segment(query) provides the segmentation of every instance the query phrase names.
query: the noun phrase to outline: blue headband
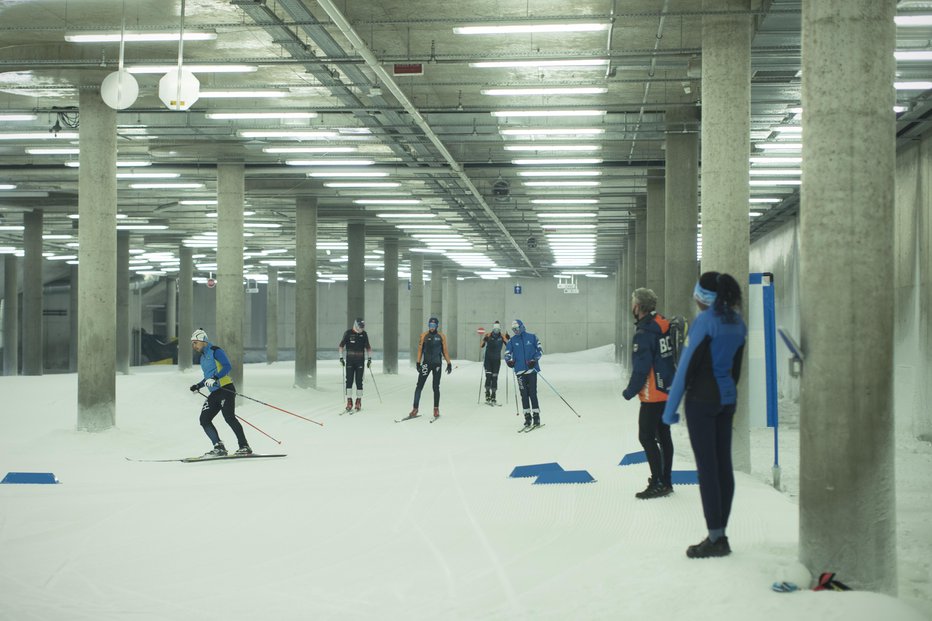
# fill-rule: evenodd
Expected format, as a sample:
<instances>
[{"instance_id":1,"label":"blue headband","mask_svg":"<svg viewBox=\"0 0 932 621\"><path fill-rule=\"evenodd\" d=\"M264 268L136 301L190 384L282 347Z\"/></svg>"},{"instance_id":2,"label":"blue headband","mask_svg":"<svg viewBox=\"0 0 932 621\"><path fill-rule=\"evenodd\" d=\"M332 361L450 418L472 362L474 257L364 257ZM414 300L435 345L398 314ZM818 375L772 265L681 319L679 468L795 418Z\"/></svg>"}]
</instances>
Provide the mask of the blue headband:
<instances>
[{"instance_id":1,"label":"blue headband","mask_svg":"<svg viewBox=\"0 0 932 621\"><path fill-rule=\"evenodd\" d=\"M712 291L707 290L701 287L701 285L697 282L694 289L693 296L696 301L706 306L710 307L714 305L717 297L717 293Z\"/></svg>"}]
</instances>

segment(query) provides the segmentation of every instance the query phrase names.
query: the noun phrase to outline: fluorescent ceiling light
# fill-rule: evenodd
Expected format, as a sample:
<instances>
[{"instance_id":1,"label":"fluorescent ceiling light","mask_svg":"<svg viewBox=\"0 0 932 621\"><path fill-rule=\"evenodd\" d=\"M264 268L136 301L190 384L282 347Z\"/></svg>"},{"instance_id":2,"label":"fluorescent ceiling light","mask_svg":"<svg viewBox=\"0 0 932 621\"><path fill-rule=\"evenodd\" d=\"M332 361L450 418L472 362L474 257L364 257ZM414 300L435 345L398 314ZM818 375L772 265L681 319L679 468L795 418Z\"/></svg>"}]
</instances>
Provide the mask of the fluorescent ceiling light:
<instances>
[{"instance_id":1,"label":"fluorescent ceiling light","mask_svg":"<svg viewBox=\"0 0 932 621\"><path fill-rule=\"evenodd\" d=\"M315 112L227 112L223 113L219 112L205 114L206 118L217 120L277 120L300 119L307 119L314 118L319 115Z\"/></svg>"},{"instance_id":2,"label":"fluorescent ceiling light","mask_svg":"<svg viewBox=\"0 0 932 621\"><path fill-rule=\"evenodd\" d=\"M526 87L522 88L499 88L481 89L479 94L490 96L549 96L572 95L594 95L607 93L607 87Z\"/></svg>"},{"instance_id":3,"label":"fluorescent ceiling light","mask_svg":"<svg viewBox=\"0 0 932 621\"><path fill-rule=\"evenodd\" d=\"M47 140L51 139L66 140L76 140L80 138L78 132L62 131L57 133L53 133L46 131L41 132L0 133L0 140Z\"/></svg>"},{"instance_id":4,"label":"fluorescent ceiling light","mask_svg":"<svg viewBox=\"0 0 932 621\"><path fill-rule=\"evenodd\" d=\"M51 261L60 260L72 260L77 259L77 255L53 255L44 258Z\"/></svg>"},{"instance_id":5,"label":"fluorescent ceiling light","mask_svg":"<svg viewBox=\"0 0 932 621\"><path fill-rule=\"evenodd\" d=\"M775 132L793 134L801 134L803 129L801 126L774 126L770 129Z\"/></svg>"},{"instance_id":6,"label":"fluorescent ceiling light","mask_svg":"<svg viewBox=\"0 0 932 621\"><path fill-rule=\"evenodd\" d=\"M758 198L750 198L749 202L753 204L756 203L779 203L782 199L774 197L762 197Z\"/></svg>"},{"instance_id":7,"label":"fluorescent ceiling light","mask_svg":"<svg viewBox=\"0 0 932 621\"><path fill-rule=\"evenodd\" d=\"M532 151L541 152L550 151L573 152L581 152L596 151L602 149L601 145L561 145L557 144L539 145L504 145L504 151Z\"/></svg>"},{"instance_id":8,"label":"fluorescent ceiling light","mask_svg":"<svg viewBox=\"0 0 932 621\"><path fill-rule=\"evenodd\" d=\"M28 114L0 113L0 122L10 122L31 121L37 119L37 115L33 114Z\"/></svg>"},{"instance_id":9,"label":"fluorescent ceiling light","mask_svg":"<svg viewBox=\"0 0 932 621\"><path fill-rule=\"evenodd\" d=\"M405 230L439 230L450 229L453 228L449 225L443 224L444 225L434 224L417 225L405 224L396 225L396 229L397 228Z\"/></svg>"},{"instance_id":10,"label":"fluorescent ceiling light","mask_svg":"<svg viewBox=\"0 0 932 621\"><path fill-rule=\"evenodd\" d=\"M0 225L0 231L23 231L25 226L19 225Z\"/></svg>"},{"instance_id":11,"label":"fluorescent ceiling light","mask_svg":"<svg viewBox=\"0 0 932 621\"><path fill-rule=\"evenodd\" d=\"M791 157L769 156L754 156L749 158L750 164L773 164L782 165L799 164L803 161L801 157Z\"/></svg>"},{"instance_id":12,"label":"fluorescent ceiling light","mask_svg":"<svg viewBox=\"0 0 932 621\"><path fill-rule=\"evenodd\" d=\"M541 227L547 230L553 230L557 229L562 230L575 230L592 229L596 228L596 224L554 224L542 223Z\"/></svg>"},{"instance_id":13,"label":"fluorescent ceiling light","mask_svg":"<svg viewBox=\"0 0 932 621\"><path fill-rule=\"evenodd\" d=\"M359 151L357 147L347 146L336 147L334 146L329 147L324 146L322 147L267 147L262 149L263 152L273 154L280 153L284 154L305 153L351 153Z\"/></svg>"},{"instance_id":14,"label":"fluorescent ceiling light","mask_svg":"<svg viewBox=\"0 0 932 621\"><path fill-rule=\"evenodd\" d=\"M925 90L932 89L932 81L898 81L894 83L895 90Z\"/></svg>"},{"instance_id":15,"label":"fluorescent ceiling light","mask_svg":"<svg viewBox=\"0 0 932 621\"><path fill-rule=\"evenodd\" d=\"M65 35L64 39L69 42L78 43L104 43L125 41L126 42L177 42L180 38L178 32L126 32L122 34L118 32L111 33L89 33ZM217 39L217 34L211 32L185 31L183 37L184 41L200 41L213 40Z\"/></svg>"},{"instance_id":16,"label":"fluorescent ceiling light","mask_svg":"<svg viewBox=\"0 0 932 621\"><path fill-rule=\"evenodd\" d=\"M128 168L135 167L146 167L151 166L152 162L148 161L116 161L116 167ZM67 167L77 168L81 165L79 161L68 161L63 164ZM178 174L170 173L175 177L179 176Z\"/></svg>"},{"instance_id":17,"label":"fluorescent ceiling light","mask_svg":"<svg viewBox=\"0 0 932 621\"><path fill-rule=\"evenodd\" d=\"M595 187L601 184L597 181L530 181L528 182L523 182L523 185L529 187Z\"/></svg>"},{"instance_id":18,"label":"fluorescent ceiling light","mask_svg":"<svg viewBox=\"0 0 932 621\"><path fill-rule=\"evenodd\" d=\"M766 187L773 186L792 186L801 185L801 180L783 179L774 179L772 180L750 180L749 185L752 186L762 186Z\"/></svg>"},{"instance_id":19,"label":"fluorescent ceiling light","mask_svg":"<svg viewBox=\"0 0 932 621\"><path fill-rule=\"evenodd\" d=\"M79 154L79 148L74 147L72 148L25 148L25 153L33 155L75 155Z\"/></svg>"},{"instance_id":20,"label":"fluorescent ceiling light","mask_svg":"<svg viewBox=\"0 0 932 621\"><path fill-rule=\"evenodd\" d=\"M512 164L520 166L533 165L591 165L600 164L604 161L600 158L538 158L534 159L515 159L511 160Z\"/></svg>"},{"instance_id":21,"label":"fluorescent ceiling light","mask_svg":"<svg viewBox=\"0 0 932 621\"><path fill-rule=\"evenodd\" d=\"M490 112L491 116L500 118L517 117L576 117L601 116L606 114L607 110L502 110Z\"/></svg>"},{"instance_id":22,"label":"fluorescent ceiling light","mask_svg":"<svg viewBox=\"0 0 932 621\"><path fill-rule=\"evenodd\" d=\"M504 136L563 136L586 135L598 135L602 134L606 131L601 128L536 128L532 129L503 129L499 132Z\"/></svg>"},{"instance_id":23,"label":"fluorescent ceiling light","mask_svg":"<svg viewBox=\"0 0 932 621\"><path fill-rule=\"evenodd\" d=\"M200 183L137 183L135 184L130 184L130 189L196 189L204 187L204 184Z\"/></svg>"},{"instance_id":24,"label":"fluorescent ceiling light","mask_svg":"<svg viewBox=\"0 0 932 621\"><path fill-rule=\"evenodd\" d=\"M161 178L165 179L170 178L176 178L180 177L180 173L160 172L148 172L144 173L116 173L116 179L157 179Z\"/></svg>"},{"instance_id":25,"label":"fluorescent ceiling light","mask_svg":"<svg viewBox=\"0 0 932 621\"><path fill-rule=\"evenodd\" d=\"M763 150L770 150L793 151L801 151L802 147L802 143L755 143L755 148Z\"/></svg>"},{"instance_id":26,"label":"fluorescent ceiling light","mask_svg":"<svg viewBox=\"0 0 932 621\"><path fill-rule=\"evenodd\" d=\"M6 184L0 183L0 190L11 190L16 189L17 186L13 184Z\"/></svg>"},{"instance_id":27,"label":"fluorescent ceiling light","mask_svg":"<svg viewBox=\"0 0 932 621\"><path fill-rule=\"evenodd\" d=\"M123 230L127 231L132 230L165 230L169 228L167 225L138 224L119 224L116 226L116 230Z\"/></svg>"},{"instance_id":28,"label":"fluorescent ceiling light","mask_svg":"<svg viewBox=\"0 0 932 621\"><path fill-rule=\"evenodd\" d=\"M594 204L598 203L598 199L533 199L529 202L533 204Z\"/></svg>"},{"instance_id":29,"label":"fluorescent ceiling light","mask_svg":"<svg viewBox=\"0 0 932 621\"><path fill-rule=\"evenodd\" d=\"M307 177L318 178L374 178L387 177L389 173L385 172L361 172L339 171L333 171L331 172L311 172L307 173Z\"/></svg>"},{"instance_id":30,"label":"fluorescent ceiling light","mask_svg":"<svg viewBox=\"0 0 932 621\"><path fill-rule=\"evenodd\" d=\"M397 188L402 184L395 182L327 182L322 185L329 188L343 188L347 189L354 188L365 188L378 189Z\"/></svg>"},{"instance_id":31,"label":"fluorescent ceiling light","mask_svg":"<svg viewBox=\"0 0 932 621\"><path fill-rule=\"evenodd\" d=\"M413 252L424 253L441 254L444 252L442 249L430 248L410 248L410 251Z\"/></svg>"},{"instance_id":32,"label":"fluorescent ceiling light","mask_svg":"<svg viewBox=\"0 0 932 621\"><path fill-rule=\"evenodd\" d=\"M43 234L42 237L43 240L55 240L72 239L72 235L64 234Z\"/></svg>"},{"instance_id":33,"label":"fluorescent ceiling light","mask_svg":"<svg viewBox=\"0 0 932 621\"><path fill-rule=\"evenodd\" d=\"M331 139L338 136L337 132L328 131L288 130L237 130L236 135L242 138L270 138L300 140L318 140Z\"/></svg>"},{"instance_id":34,"label":"fluorescent ceiling light","mask_svg":"<svg viewBox=\"0 0 932 621\"><path fill-rule=\"evenodd\" d=\"M374 160L367 160L363 159L357 160L346 159L346 160L313 159L309 160L286 160L286 165L293 166L367 166L376 164Z\"/></svg>"},{"instance_id":35,"label":"fluorescent ceiling light","mask_svg":"<svg viewBox=\"0 0 932 621\"><path fill-rule=\"evenodd\" d=\"M517 176L528 177L587 177L598 176L602 175L601 171L595 170L538 170L536 171L519 171Z\"/></svg>"},{"instance_id":36,"label":"fluorescent ceiling light","mask_svg":"<svg viewBox=\"0 0 932 621\"><path fill-rule=\"evenodd\" d=\"M768 168L751 168L749 172L751 176L797 176L801 175L801 169Z\"/></svg>"},{"instance_id":37,"label":"fluorescent ceiling light","mask_svg":"<svg viewBox=\"0 0 932 621\"><path fill-rule=\"evenodd\" d=\"M759 212L752 211L748 213L750 217L758 217L762 215L762 214L763 213Z\"/></svg>"},{"instance_id":38,"label":"fluorescent ceiling light","mask_svg":"<svg viewBox=\"0 0 932 621\"><path fill-rule=\"evenodd\" d=\"M206 199L203 200L199 199L194 200L183 200L179 201L179 205L214 205L218 204L218 200Z\"/></svg>"},{"instance_id":39,"label":"fluorescent ceiling light","mask_svg":"<svg viewBox=\"0 0 932 621\"><path fill-rule=\"evenodd\" d=\"M602 67L608 64L608 59L589 58L589 59L526 60L518 61L488 61L470 62L469 66L475 68L561 68Z\"/></svg>"},{"instance_id":40,"label":"fluorescent ceiling light","mask_svg":"<svg viewBox=\"0 0 932 621\"><path fill-rule=\"evenodd\" d=\"M278 223L260 222L247 222L243 223L243 228L259 228L274 229L281 228L282 225Z\"/></svg>"},{"instance_id":41,"label":"fluorescent ceiling light","mask_svg":"<svg viewBox=\"0 0 932 621\"><path fill-rule=\"evenodd\" d=\"M368 205L409 205L420 204L422 201L418 199L358 199L353 201L355 204Z\"/></svg>"},{"instance_id":42,"label":"fluorescent ceiling light","mask_svg":"<svg viewBox=\"0 0 932 621\"><path fill-rule=\"evenodd\" d=\"M896 26L910 27L923 26L932 26L932 15L899 15L894 18Z\"/></svg>"},{"instance_id":43,"label":"fluorescent ceiling light","mask_svg":"<svg viewBox=\"0 0 932 621\"><path fill-rule=\"evenodd\" d=\"M422 212L420 213L383 213L377 214L377 217L386 219L401 218L434 218L437 216L431 213Z\"/></svg>"},{"instance_id":44,"label":"fluorescent ceiling light","mask_svg":"<svg viewBox=\"0 0 932 621\"><path fill-rule=\"evenodd\" d=\"M927 61L932 60L932 50L899 50L894 53L896 61Z\"/></svg>"},{"instance_id":45,"label":"fluorescent ceiling light","mask_svg":"<svg viewBox=\"0 0 932 621\"><path fill-rule=\"evenodd\" d=\"M183 69L193 73L248 73L255 72L259 69L257 65L237 64L183 64ZM125 70L132 74L164 74L177 69L177 64L171 65L133 65L125 67ZM208 114L208 118L213 118Z\"/></svg>"},{"instance_id":46,"label":"fluorescent ceiling light","mask_svg":"<svg viewBox=\"0 0 932 621\"><path fill-rule=\"evenodd\" d=\"M593 218L597 216L597 213L587 212L541 212L537 214L537 218Z\"/></svg>"},{"instance_id":47,"label":"fluorescent ceiling light","mask_svg":"<svg viewBox=\"0 0 932 621\"><path fill-rule=\"evenodd\" d=\"M548 33L593 32L606 31L610 26L606 23L549 23L547 24L507 24L495 26L462 26L453 28L454 33L466 35L505 34Z\"/></svg>"},{"instance_id":48,"label":"fluorescent ceiling light","mask_svg":"<svg viewBox=\"0 0 932 621\"><path fill-rule=\"evenodd\" d=\"M280 89L255 89L245 90L201 90L199 94L199 98L276 98L288 96L289 91Z\"/></svg>"}]
</instances>

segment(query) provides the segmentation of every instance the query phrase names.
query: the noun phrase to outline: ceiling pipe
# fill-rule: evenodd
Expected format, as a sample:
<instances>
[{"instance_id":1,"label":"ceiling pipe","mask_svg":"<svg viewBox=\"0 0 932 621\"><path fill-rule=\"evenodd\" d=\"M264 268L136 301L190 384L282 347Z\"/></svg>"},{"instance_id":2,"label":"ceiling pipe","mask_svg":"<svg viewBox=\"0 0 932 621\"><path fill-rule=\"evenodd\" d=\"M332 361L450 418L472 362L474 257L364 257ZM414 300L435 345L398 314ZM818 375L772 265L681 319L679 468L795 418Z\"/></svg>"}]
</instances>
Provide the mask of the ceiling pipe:
<instances>
[{"instance_id":1,"label":"ceiling pipe","mask_svg":"<svg viewBox=\"0 0 932 621\"><path fill-rule=\"evenodd\" d=\"M391 77L358 34L331 0L317 0L318 4L326 11L330 18L359 54L365 59L367 64L386 88L388 88L449 165L491 220L500 230L521 257L537 276L541 276L532 262L486 202L484 198L463 170L463 166L455 159L417 109Z\"/></svg>"},{"instance_id":2,"label":"ceiling pipe","mask_svg":"<svg viewBox=\"0 0 932 621\"><path fill-rule=\"evenodd\" d=\"M632 145L629 154L629 159L633 158L634 154L635 146L637 142L637 136L646 108L652 82L649 79L644 86L644 92L637 120L633 134ZM665 20L669 5L669 0L664 0L663 6L660 12L660 17L654 43L654 55L659 49L660 43L662 39ZM652 55L649 69L648 70L648 77L653 78L655 71L656 56Z\"/></svg>"}]
</instances>

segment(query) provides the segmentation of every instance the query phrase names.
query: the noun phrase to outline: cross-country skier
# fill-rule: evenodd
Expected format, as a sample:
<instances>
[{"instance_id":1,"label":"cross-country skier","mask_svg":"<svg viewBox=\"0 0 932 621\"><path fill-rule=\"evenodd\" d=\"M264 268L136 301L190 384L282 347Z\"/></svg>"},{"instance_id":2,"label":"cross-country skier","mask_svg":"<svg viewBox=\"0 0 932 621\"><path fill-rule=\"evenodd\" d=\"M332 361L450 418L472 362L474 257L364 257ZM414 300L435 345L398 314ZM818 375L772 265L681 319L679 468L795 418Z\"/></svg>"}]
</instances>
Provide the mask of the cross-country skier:
<instances>
[{"instance_id":1,"label":"cross-country skier","mask_svg":"<svg viewBox=\"0 0 932 621\"><path fill-rule=\"evenodd\" d=\"M509 341L508 335L501 332L501 324L496 320L492 325L491 332L484 335L481 341L480 347L485 349L483 361L485 373L485 403L496 404L496 396L497 384L502 355L503 345Z\"/></svg>"},{"instance_id":2,"label":"cross-country skier","mask_svg":"<svg viewBox=\"0 0 932 621\"><path fill-rule=\"evenodd\" d=\"M694 298L701 311L690 326L687 345L681 357L663 414L664 423L671 425L679 421L678 406L684 400L687 426L697 465L700 493L708 536L698 544L688 547L686 553L689 558L721 557L731 553L726 531L735 489L731 449L733 420L735 413L742 355L747 335L746 325L741 316L742 295L740 285L730 274L707 272L702 274L694 290Z\"/></svg>"},{"instance_id":3,"label":"cross-country skier","mask_svg":"<svg viewBox=\"0 0 932 621\"><path fill-rule=\"evenodd\" d=\"M669 321L656 311L657 297L651 289L638 288L631 295L631 311L636 321L631 356L632 366L629 382L622 394L626 401L637 395L641 401L638 420L639 440L645 452L651 473L646 489L635 494L638 499L649 499L669 495L673 490L671 478L674 447L669 426L662 422L661 418L675 371Z\"/></svg>"},{"instance_id":4,"label":"cross-country skier","mask_svg":"<svg viewBox=\"0 0 932 621\"><path fill-rule=\"evenodd\" d=\"M442 364L446 360L446 373L450 374L452 370L452 362L448 352L445 335L439 331L439 320L435 317L431 317L428 322L428 330L420 335L416 363L419 374L413 402L413 408L408 417L414 417L418 415L420 397L428 375L432 374L432 384L434 403L433 414L434 418L439 417L440 385Z\"/></svg>"},{"instance_id":5,"label":"cross-country skier","mask_svg":"<svg viewBox=\"0 0 932 621\"><path fill-rule=\"evenodd\" d=\"M239 446L236 455L248 455L252 453L245 436L243 428L235 414L235 401L236 389L229 374L232 369L229 359L223 349L210 343L206 332L202 329L196 329L191 336L192 348L200 354L200 365L205 378L190 387L191 392L198 392L204 385L209 389L209 395L201 408L200 423L213 445L213 450L209 451L205 456L226 456L227 451L212 421L220 411L224 419L234 432Z\"/></svg>"},{"instance_id":6,"label":"cross-country skier","mask_svg":"<svg viewBox=\"0 0 932 621\"><path fill-rule=\"evenodd\" d=\"M537 391L537 374L539 370L539 361L542 356L542 346L535 334L527 332L524 323L519 319L515 319L511 325L513 335L505 345L506 349L505 360L507 365L513 369L517 378L523 407L526 428L536 427L540 426L540 412Z\"/></svg>"},{"instance_id":7,"label":"cross-country skier","mask_svg":"<svg viewBox=\"0 0 932 621\"><path fill-rule=\"evenodd\" d=\"M345 332L339 344L338 349L341 365L345 366L345 382L346 412L353 411L354 406L352 395L354 380L356 388L355 410L359 411L362 406L364 367L371 368L372 352L363 318L356 318L353 327ZM344 360L344 348L347 355Z\"/></svg>"}]
</instances>

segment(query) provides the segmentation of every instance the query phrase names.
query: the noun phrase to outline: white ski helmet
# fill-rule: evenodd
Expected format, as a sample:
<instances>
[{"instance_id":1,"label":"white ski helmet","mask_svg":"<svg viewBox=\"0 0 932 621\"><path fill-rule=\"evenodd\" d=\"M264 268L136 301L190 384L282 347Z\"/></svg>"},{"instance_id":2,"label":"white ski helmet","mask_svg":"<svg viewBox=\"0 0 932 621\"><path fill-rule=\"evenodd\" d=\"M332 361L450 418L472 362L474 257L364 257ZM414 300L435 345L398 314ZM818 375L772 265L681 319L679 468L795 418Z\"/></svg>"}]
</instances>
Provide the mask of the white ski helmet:
<instances>
[{"instance_id":1,"label":"white ski helmet","mask_svg":"<svg viewBox=\"0 0 932 621\"><path fill-rule=\"evenodd\" d=\"M208 342L208 337L206 332L202 329L198 328L193 332L191 337L191 341L195 341Z\"/></svg>"}]
</instances>

